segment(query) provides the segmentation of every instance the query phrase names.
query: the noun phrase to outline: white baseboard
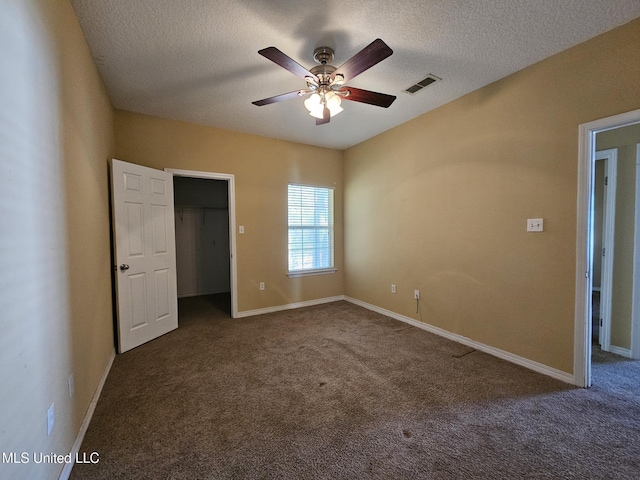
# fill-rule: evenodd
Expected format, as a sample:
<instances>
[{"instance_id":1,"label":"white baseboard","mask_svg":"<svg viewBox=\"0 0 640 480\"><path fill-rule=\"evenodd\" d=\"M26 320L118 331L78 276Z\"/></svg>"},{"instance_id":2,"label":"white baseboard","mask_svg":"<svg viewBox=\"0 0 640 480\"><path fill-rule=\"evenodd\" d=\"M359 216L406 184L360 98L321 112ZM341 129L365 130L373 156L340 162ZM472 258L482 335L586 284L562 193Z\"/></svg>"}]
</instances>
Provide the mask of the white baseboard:
<instances>
[{"instance_id":1,"label":"white baseboard","mask_svg":"<svg viewBox=\"0 0 640 480\"><path fill-rule=\"evenodd\" d=\"M345 300L344 295L338 295L340 296L329 297L301 302L270 307L259 309L250 310L238 312L235 318L241 318L265 314L311 306Z\"/></svg>"},{"instance_id":2,"label":"white baseboard","mask_svg":"<svg viewBox=\"0 0 640 480\"><path fill-rule=\"evenodd\" d=\"M345 296L344 300L360 306L367 309L409 324L416 327L456 342L476 349L510 362L570 384L574 384L574 379L573 375L500 349L486 345L468 338L422 322L368 303L349 297Z\"/></svg>"},{"instance_id":3,"label":"white baseboard","mask_svg":"<svg viewBox=\"0 0 640 480\"><path fill-rule=\"evenodd\" d=\"M114 349L107 363L107 365L94 394L88 408L75 441L70 452L72 460L75 460L80 449L81 445L90 423L106 380L111 368L116 355L115 350ZM59 477L59 480L68 480L75 462L73 461L69 463L66 463Z\"/></svg>"},{"instance_id":4,"label":"white baseboard","mask_svg":"<svg viewBox=\"0 0 640 480\"><path fill-rule=\"evenodd\" d=\"M610 350L609 348L610 353L612 353L628 358L632 358L631 350L629 349L624 348L615 346L614 345L610 345Z\"/></svg>"}]
</instances>

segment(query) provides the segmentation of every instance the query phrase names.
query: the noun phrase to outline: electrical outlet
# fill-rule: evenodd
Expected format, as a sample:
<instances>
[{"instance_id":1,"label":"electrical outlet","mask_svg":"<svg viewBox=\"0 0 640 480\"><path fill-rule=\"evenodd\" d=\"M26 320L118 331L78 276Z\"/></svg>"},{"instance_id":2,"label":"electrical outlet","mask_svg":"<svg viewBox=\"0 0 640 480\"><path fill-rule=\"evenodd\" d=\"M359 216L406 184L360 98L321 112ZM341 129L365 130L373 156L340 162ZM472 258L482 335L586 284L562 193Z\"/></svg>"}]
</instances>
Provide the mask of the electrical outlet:
<instances>
[{"instance_id":1,"label":"electrical outlet","mask_svg":"<svg viewBox=\"0 0 640 480\"><path fill-rule=\"evenodd\" d=\"M245 226L241 225L239 227L239 234L244 234L245 232L244 227Z\"/></svg>"},{"instance_id":2,"label":"electrical outlet","mask_svg":"<svg viewBox=\"0 0 640 480\"><path fill-rule=\"evenodd\" d=\"M47 435L50 436L53 430L55 422L55 410L54 403L52 403L49 407L47 411Z\"/></svg>"},{"instance_id":3,"label":"electrical outlet","mask_svg":"<svg viewBox=\"0 0 640 480\"><path fill-rule=\"evenodd\" d=\"M418 300L420 298L420 294L419 290L414 290L414 299Z\"/></svg>"},{"instance_id":4,"label":"electrical outlet","mask_svg":"<svg viewBox=\"0 0 640 480\"><path fill-rule=\"evenodd\" d=\"M391 291L394 295L396 292L396 286L397 285L393 284L391 286Z\"/></svg>"},{"instance_id":5,"label":"electrical outlet","mask_svg":"<svg viewBox=\"0 0 640 480\"><path fill-rule=\"evenodd\" d=\"M69 394L69 398L72 398L74 394L75 387L74 382L74 376L75 375L71 374L68 379L68 386Z\"/></svg>"},{"instance_id":6,"label":"electrical outlet","mask_svg":"<svg viewBox=\"0 0 640 480\"><path fill-rule=\"evenodd\" d=\"M260 282L259 284L259 288L261 291L265 290L265 284L264 282Z\"/></svg>"}]
</instances>

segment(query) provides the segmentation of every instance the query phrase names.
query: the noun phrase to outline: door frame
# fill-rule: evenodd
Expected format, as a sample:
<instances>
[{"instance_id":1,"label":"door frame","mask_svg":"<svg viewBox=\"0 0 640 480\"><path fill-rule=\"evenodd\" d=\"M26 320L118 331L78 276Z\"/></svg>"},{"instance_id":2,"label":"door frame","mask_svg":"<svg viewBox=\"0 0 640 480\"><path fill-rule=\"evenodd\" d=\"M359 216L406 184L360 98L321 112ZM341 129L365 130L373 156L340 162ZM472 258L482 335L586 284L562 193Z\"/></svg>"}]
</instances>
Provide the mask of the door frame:
<instances>
[{"instance_id":1,"label":"door frame","mask_svg":"<svg viewBox=\"0 0 640 480\"><path fill-rule=\"evenodd\" d=\"M576 262L574 340L574 385L588 388L591 384L591 302L592 282L593 208L594 193L593 193L595 146L596 133L630 125L640 123L640 109L597 120L579 125L577 205Z\"/></svg>"},{"instance_id":2,"label":"door frame","mask_svg":"<svg viewBox=\"0 0 640 480\"><path fill-rule=\"evenodd\" d=\"M610 351L611 322L613 273L615 238L615 222L617 179L617 148L595 151L594 166L596 161L604 161L604 177L609 180L605 182L605 192L603 210L602 245L605 250L602 260L601 273L600 316L602 323L600 327L600 342L602 350ZM594 252L594 255L598 254L602 255L602 252Z\"/></svg>"},{"instance_id":3,"label":"door frame","mask_svg":"<svg viewBox=\"0 0 640 480\"><path fill-rule=\"evenodd\" d=\"M236 228L235 201L235 174L230 174L165 168L165 171L175 176L227 181L228 189L229 223L230 271L231 299L231 318L237 318L238 312L237 287L237 280L236 241L235 232Z\"/></svg>"},{"instance_id":4,"label":"door frame","mask_svg":"<svg viewBox=\"0 0 640 480\"><path fill-rule=\"evenodd\" d=\"M640 359L640 268L640 142L636 146L636 181L635 204L634 246L633 290L632 307L631 345L631 357L634 359Z\"/></svg>"}]
</instances>

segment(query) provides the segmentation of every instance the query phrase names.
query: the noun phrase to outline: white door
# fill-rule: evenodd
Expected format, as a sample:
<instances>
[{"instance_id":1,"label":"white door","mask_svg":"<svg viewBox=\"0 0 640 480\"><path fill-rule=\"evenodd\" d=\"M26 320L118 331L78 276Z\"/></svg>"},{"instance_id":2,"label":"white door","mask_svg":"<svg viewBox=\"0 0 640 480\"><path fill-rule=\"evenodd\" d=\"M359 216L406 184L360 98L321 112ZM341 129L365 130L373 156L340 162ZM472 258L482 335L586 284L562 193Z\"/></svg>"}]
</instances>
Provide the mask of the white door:
<instances>
[{"instance_id":1,"label":"white door","mask_svg":"<svg viewBox=\"0 0 640 480\"><path fill-rule=\"evenodd\" d=\"M112 194L114 239L115 245L118 346L121 353L154 339L178 327L173 189L173 174L113 159L112 164Z\"/></svg>"}]
</instances>

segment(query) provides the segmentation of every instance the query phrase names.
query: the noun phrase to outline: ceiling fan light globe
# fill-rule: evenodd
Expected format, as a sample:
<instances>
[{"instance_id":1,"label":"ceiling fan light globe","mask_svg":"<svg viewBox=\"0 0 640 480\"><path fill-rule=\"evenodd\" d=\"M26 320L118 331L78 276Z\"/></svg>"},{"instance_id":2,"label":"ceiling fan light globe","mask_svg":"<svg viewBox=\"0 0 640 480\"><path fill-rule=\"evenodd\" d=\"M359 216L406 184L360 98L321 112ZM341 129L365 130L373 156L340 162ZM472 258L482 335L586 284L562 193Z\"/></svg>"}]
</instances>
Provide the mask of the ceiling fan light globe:
<instances>
[{"instance_id":1,"label":"ceiling fan light globe","mask_svg":"<svg viewBox=\"0 0 640 480\"><path fill-rule=\"evenodd\" d=\"M315 107L309 110L309 114L313 117L321 119L323 118L324 108L325 107L321 104L320 104Z\"/></svg>"},{"instance_id":2,"label":"ceiling fan light globe","mask_svg":"<svg viewBox=\"0 0 640 480\"><path fill-rule=\"evenodd\" d=\"M327 105L330 110L337 107L339 108L341 104L341 100L340 96L336 95L334 92L330 91L325 96L326 101Z\"/></svg>"},{"instance_id":3,"label":"ceiling fan light globe","mask_svg":"<svg viewBox=\"0 0 640 480\"><path fill-rule=\"evenodd\" d=\"M309 98L304 101L305 108L311 112L315 109L320 108L321 112L323 108L321 102L321 98L317 93L313 93Z\"/></svg>"},{"instance_id":4,"label":"ceiling fan light globe","mask_svg":"<svg viewBox=\"0 0 640 480\"><path fill-rule=\"evenodd\" d=\"M343 108L339 105L335 105L333 106L329 105L328 107L330 111L330 116L333 117L343 111Z\"/></svg>"},{"instance_id":5,"label":"ceiling fan light globe","mask_svg":"<svg viewBox=\"0 0 640 480\"><path fill-rule=\"evenodd\" d=\"M309 111L309 114L314 117L319 119L323 119L324 113L324 107L321 103L318 107L313 109ZM344 110L340 105L328 105L329 110L330 114L330 118L338 114Z\"/></svg>"}]
</instances>

